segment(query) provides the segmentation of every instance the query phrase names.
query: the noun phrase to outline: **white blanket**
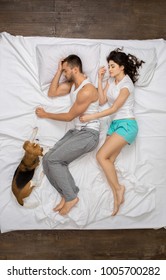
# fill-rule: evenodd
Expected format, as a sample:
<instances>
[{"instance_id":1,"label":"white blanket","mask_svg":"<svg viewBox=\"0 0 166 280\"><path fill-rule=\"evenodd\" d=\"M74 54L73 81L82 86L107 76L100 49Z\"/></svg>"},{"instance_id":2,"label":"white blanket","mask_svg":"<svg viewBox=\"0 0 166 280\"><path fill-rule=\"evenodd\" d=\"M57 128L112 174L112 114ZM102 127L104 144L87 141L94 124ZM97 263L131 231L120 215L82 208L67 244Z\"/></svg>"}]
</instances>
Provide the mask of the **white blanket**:
<instances>
[{"instance_id":1,"label":"white blanket","mask_svg":"<svg viewBox=\"0 0 166 280\"><path fill-rule=\"evenodd\" d=\"M0 224L1 232L28 229L111 229L144 228L156 228L166 226L166 123L166 45L164 40L125 40L121 41L111 40L72 39L58 38L12 36L7 33L3 32L0 39L0 168ZM111 190L102 171L96 161L95 155L97 150L102 144L105 139L109 118L103 118L101 122L100 143L96 150L79 158L70 164L69 168L80 190L79 195L79 203L71 210L69 214L63 217L52 210L59 201L60 196L47 180L46 175L42 176L42 160L35 174L36 186L29 198L25 199L25 206L23 207L18 204L11 190L11 183L14 172L24 153L22 147L24 141L30 138L34 127L38 127L38 139L45 152L55 144L73 124L37 118L35 114L35 107L42 106L49 111L60 112L66 112L70 106L69 97L61 97L50 100L40 86L36 53L36 46L44 44L52 45L58 43L80 44L103 43L138 48L155 48L157 56L157 66L149 84L144 87L136 87L135 94L135 112L139 127L139 131L136 141L131 145L124 148L116 161L116 168L118 173L119 181L126 186L125 202L116 216L111 218L113 206L113 198Z\"/></svg>"}]
</instances>

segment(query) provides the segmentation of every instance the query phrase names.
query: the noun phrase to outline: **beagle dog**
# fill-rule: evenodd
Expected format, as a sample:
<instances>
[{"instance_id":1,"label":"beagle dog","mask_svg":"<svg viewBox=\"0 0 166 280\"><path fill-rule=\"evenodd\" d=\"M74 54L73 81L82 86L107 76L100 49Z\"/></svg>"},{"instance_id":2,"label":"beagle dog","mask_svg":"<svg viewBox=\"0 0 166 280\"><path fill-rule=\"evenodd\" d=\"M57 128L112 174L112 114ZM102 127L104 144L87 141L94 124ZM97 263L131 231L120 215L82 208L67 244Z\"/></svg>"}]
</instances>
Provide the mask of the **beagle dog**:
<instances>
[{"instance_id":1,"label":"beagle dog","mask_svg":"<svg viewBox=\"0 0 166 280\"><path fill-rule=\"evenodd\" d=\"M12 191L14 194L19 204L23 206L24 202L23 203L23 199L29 196L35 186L32 180L36 168L39 164L39 156L43 156L43 148L41 148L39 144L33 143L29 141L25 141L23 148L25 151L24 157L23 158L16 170L13 177L12 184Z\"/></svg>"}]
</instances>

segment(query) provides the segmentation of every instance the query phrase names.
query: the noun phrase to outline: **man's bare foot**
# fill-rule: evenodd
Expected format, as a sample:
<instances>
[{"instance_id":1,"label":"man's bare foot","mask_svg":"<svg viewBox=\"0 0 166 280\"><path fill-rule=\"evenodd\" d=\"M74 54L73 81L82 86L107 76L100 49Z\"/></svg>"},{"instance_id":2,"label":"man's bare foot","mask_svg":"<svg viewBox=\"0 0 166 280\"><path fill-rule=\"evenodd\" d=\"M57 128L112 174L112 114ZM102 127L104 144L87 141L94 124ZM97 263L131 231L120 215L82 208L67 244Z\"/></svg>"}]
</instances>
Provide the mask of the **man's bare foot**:
<instances>
[{"instance_id":1,"label":"man's bare foot","mask_svg":"<svg viewBox=\"0 0 166 280\"><path fill-rule=\"evenodd\" d=\"M124 196L125 190L125 186L121 185L120 188L121 189L118 189L116 193L117 193L117 198L119 206L124 202Z\"/></svg>"},{"instance_id":2,"label":"man's bare foot","mask_svg":"<svg viewBox=\"0 0 166 280\"><path fill-rule=\"evenodd\" d=\"M54 208L53 207L53 211L58 211L62 209L65 203L65 200L63 196L59 204Z\"/></svg>"},{"instance_id":3,"label":"man's bare foot","mask_svg":"<svg viewBox=\"0 0 166 280\"><path fill-rule=\"evenodd\" d=\"M60 215L64 215L68 214L72 207L76 205L77 204L79 200L77 196L76 198L71 201L65 202L63 207L62 208L59 212Z\"/></svg>"}]
</instances>

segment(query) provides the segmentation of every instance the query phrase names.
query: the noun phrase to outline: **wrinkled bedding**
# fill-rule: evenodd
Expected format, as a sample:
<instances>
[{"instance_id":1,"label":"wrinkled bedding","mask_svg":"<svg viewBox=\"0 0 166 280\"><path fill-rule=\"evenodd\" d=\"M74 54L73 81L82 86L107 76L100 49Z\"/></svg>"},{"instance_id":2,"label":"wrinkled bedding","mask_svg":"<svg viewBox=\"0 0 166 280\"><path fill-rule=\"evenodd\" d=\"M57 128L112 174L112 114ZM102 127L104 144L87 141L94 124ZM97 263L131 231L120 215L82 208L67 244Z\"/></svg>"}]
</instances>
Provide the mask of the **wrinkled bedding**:
<instances>
[{"instance_id":1,"label":"wrinkled bedding","mask_svg":"<svg viewBox=\"0 0 166 280\"><path fill-rule=\"evenodd\" d=\"M0 226L1 232L16 230L41 229L112 229L157 228L166 226L166 115L166 44L163 39L149 40L103 40L81 39L13 36L3 31L0 35L0 162L1 169L0 174ZM36 118L35 111L36 107L41 106L52 112L66 112L70 107L70 100L68 96L51 99L46 96L47 88L41 89L39 66L36 51L37 45L52 45L57 43L78 44L86 45L103 43L109 45L148 49L154 48L156 52L157 64L153 75L146 85L135 87L135 112L139 127L139 131L136 141L130 146L126 146L116 160L116 165L119 181L126 186L125 202L116 216L111 218L113 206L113 196L105 177L95 158L96 152L105 140L106 133L110 118L106 117L101 120L100 141L96 150L87 154L72 162L69 167L72 174L80 190L79 195L79 202L64 218L52 210L61 198L42 172L42 157L40 160L40 164L35 173L36 186L30 196L26 198L24 208L18 204L11 190L11 183L14 172L24 153L22 147L24 141L30 138L34 127L38 127L37 138L46 153L64 134L67 130L73 126L73 122L69 123Z\"/></svg>"}]
</instances>

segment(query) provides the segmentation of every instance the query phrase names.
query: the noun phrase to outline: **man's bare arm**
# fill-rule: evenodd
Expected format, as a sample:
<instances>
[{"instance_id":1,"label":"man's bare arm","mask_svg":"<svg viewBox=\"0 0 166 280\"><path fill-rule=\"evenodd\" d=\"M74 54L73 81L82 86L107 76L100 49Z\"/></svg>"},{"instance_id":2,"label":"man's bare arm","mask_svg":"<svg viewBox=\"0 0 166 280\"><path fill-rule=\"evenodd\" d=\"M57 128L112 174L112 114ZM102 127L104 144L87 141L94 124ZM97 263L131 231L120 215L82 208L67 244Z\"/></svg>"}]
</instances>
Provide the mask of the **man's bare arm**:
<instances>
[{"instance_id":1,"label":"man's bare arm","mask_svg":"<svg viewBox=\"0 0 166 280\"><path fill-rule=\"evenodd\" d=\"M70 93L71 87L71 83L68 82L60 83L59 82L61 76L63 71L62 66L62 60L60 60L58 67L58 69L52 81L49 89L48 94L49 97L53 97L62 96L67 94Z\"/></svg>"},{"instance_id":2,"label":"man's bare arm","mask_svg":"<svg viewBox=\"0 0 166 280\"><path fill-rule=\"evenodd\" d=\"M50 97L54 97L63 96L69 94L71 89L71 83L66 82L62 83L57 86L54 86L54 81L52 81L51 85L48 92L48 96Z\"/></svg>"},{"instance_id":3,"label":"man's bare arm","mask_svg":"<svg viewBox=\"0 0 166 280\"><path fill-rule=\"evenodd\" d=\"M70 112L64 113L60 113L56 114L47 112L42 108L37 108L36 111L37 116L41 118L46 118L60 121L64 121L68 122L71 121L85 112L91 103L97 100L97 90L93 87L89 86L85 88L80 90L77 96L77 98L75 102L69 111Z\"/></svg>"}]
</instances>

